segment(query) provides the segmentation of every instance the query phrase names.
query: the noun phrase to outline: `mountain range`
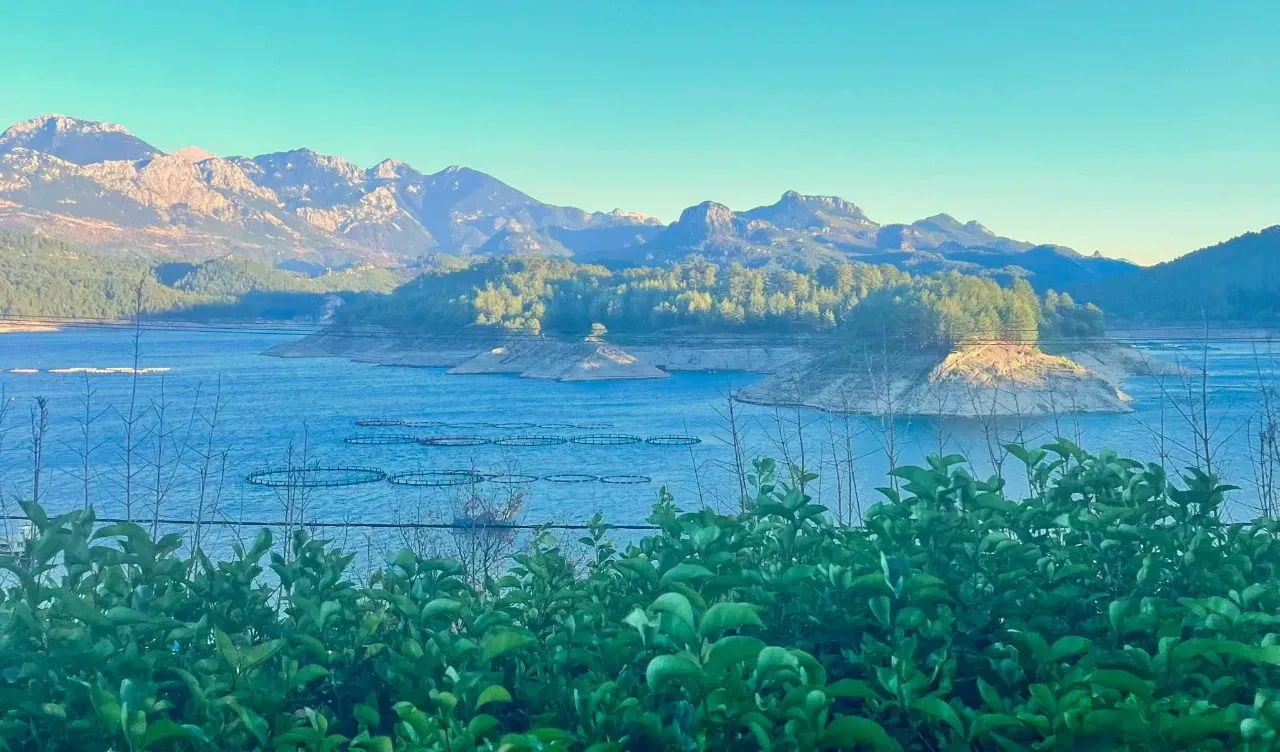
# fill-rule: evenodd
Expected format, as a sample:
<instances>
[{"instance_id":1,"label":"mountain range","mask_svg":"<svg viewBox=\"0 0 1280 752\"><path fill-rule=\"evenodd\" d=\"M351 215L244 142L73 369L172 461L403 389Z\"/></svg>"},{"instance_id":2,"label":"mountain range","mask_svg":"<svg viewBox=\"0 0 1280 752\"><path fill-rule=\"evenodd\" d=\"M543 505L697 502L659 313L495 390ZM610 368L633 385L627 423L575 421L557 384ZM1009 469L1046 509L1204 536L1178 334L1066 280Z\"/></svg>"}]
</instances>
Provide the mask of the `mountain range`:
<instances>
[{"instance_id":1,"label":"mountain range","mask_svg":"<svg viewBox=\"0 0 1280 752\"><path fill-rule=\"evenodd\" d=\"M741 212L711 201L688 208L670 226L643 215L616 210L606 213L543 203L489 175L461 166L426 174L390 158L366 169L341 158L302 149L245 157L220 157L195 147L167 154L115 124L46 115L16 124L0 134L0 227L68 239L91 247L201 259L234 254L283 265L344 266L361 262L393 267L432 253L500 255L534 253L616 263L670 262L696 254L719 261L802 266L829 259L853 259L919 270L1004 270L1030 277L1038 287L1069 285L1134 270L1129 262L1079 254L1062 246L1038 245L997 235L980 224L940 214L908 224L877 224L854 204L839 198L786 192L777 203Z\"/></svg>"}]
</instances>

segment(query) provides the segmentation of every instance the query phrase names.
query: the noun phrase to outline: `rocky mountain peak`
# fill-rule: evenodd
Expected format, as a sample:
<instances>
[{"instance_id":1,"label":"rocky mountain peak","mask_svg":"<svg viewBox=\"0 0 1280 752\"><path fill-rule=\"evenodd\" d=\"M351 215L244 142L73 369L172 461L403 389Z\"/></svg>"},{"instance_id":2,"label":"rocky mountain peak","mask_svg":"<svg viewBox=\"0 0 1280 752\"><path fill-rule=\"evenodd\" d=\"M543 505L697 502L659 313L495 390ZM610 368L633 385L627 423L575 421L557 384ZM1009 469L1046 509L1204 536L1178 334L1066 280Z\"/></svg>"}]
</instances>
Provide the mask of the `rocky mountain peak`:
<instances>
[{"instance_id":1,"label":"rocky mountain peak","mask_svg":"<svg viewBox=\"0 0 1280 752\"><path fill-rule=\"evenodd\" d=\"M197 163L208 159L215 158L216 155L198 146L188 146L173 152L170 156L176 157L193 163Z\"/></svg>"},{"instance_id":2,"label":"rocky mountain peak","mask_svg":"<svg viewBox=\"0 0 1280 752\"><path fill-rule=\"evenodd\" d=\"M163 153L159 150L136 137L120 125L79 119L53 114L48 114L15 124L0 135L0 153L10 152L20 147L48 154L70 162L83 165L111 161L126 160L133 161L150 158Z\"/></svg>"},{"instance_id":3,"label":"rocky mountain peak","mask_svg":"<svg viewBox=\"0 0 1280 752\"><path fill-rule=\"evenodd\" d=\"M702 230L712 234L723 234L732 232L733 218L733 211L726 205L711 201L706 201L686 209L681 214L678 224Z\"/></svg>"},{"instance_id":4,"label":"rocky mountain peak","mask_svg":"<svg viewBox=\"0 0 1280 752\"><path fill-rule=\"evenodd\" d=\"M383 180L394 180L407 177L421 177L421 174L403 161L388 158L380 162L368 171L372 178Z\"/></svg>"},{"instance_id":5,"label":"rocky mountain peak","mask_svg":"<svg viewBox=\"0 0 1280 752\"><path fill-rule=\"evenodd\" d=\"M34 118L14 124L1 135L0 139L4 139L42 132L69 134L95 134L112 133L132 135L127 129L117 124L79 119L52 113L38 116Z\"/></svg>"},{"instance_id":6,"label":"rocky mountain peak","mask_svg":"<svg viewBox=\"0 0 1280 752\"><path fill-rule=\"evenodd\" d=\"M604 215L610 220L625 224L633 224L651 226L659 226L663 223L657 218L637 212L626 212L618 208L616 208Z\"/></svg>"},{"instance_id":7,"label":"rocky mountain peak","mask_svg":"<svg viewBox=\"0 0 1280 752\"><path fill-rule=\"evenodd\" d=\"M787 190L775 204L755 208L744 213L752 221L769 223L781 229L794 231L831 230L833 225L840 225L842 229L870 229L874 227L859 207L852 203L835 196L806 195Z\"/></svg>"}]
</instances>

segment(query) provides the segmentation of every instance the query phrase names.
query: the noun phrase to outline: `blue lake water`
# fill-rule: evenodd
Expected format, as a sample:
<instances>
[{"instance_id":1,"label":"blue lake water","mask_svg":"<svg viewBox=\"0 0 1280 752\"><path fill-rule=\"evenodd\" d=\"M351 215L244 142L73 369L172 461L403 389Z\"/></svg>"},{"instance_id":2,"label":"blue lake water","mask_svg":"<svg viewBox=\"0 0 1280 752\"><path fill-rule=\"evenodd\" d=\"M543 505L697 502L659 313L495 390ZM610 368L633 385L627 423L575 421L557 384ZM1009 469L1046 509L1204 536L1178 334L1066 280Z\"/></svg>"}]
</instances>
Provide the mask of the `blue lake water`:
<instances>
[{"instance_id":1,"label":"blue lake water","mask_svg":"<svg viewBox=\"0 0 1280 752\"><path fill-rule=\"evenodd\" d=\"M750 374L686 373L655 381L560 383L505 376L448 376L440 369L385 367L331 359L278 359L260 353L283 338L270 332L144 331L140 366L171 369L139 377L137 405L148 413L140 421L132 515L150 520L156 494L154 405L165 402L170 435L162 444L162 517L185 518L195 513L199 458L194 448L206 445L206 417L219 384L224 402L213 444L228 460L218 503L221 518L270 521L281 516L286 494L244 482L248 473L286 466L290 444L313 465L375 468L390 474L418 471L469 470L512 476L580 473L598 476L645 476L650 482L633 484L532 482L429 489L380 483L313 490L305 498L307 519L337 521L451 520L466 495L521 496L523 522L582 522L599 510L613 523L642 524L662 485L685 507L733 508L738 497L724 394L759 377ZM824 477L813 490L828 507L866 506L877 498L874 487L884 485L890 433L901 463L917 462L930 451L962 452L985 474L991 470L989 446L1021 435L1027 442L1042 443L1056 433L1156 462L1162 446L1171 466L1192 462L1193 433L1174 404L1186 397L1179 379L1132 378L1124 387L1134 398L1134 414L1001 422L998 428L977 420L899 418L890 431L879 419L737 405L737 425L745 455L799 458ZM50 374L49 369L131 365L130 331L94 329L0 335L0 377L8 406L0 452L0 488L9 502L31 492L30 412L37 396L47 397L51 420L45 447L41 500L51 510L73 509L84 499L80 456L86 382L93 391L90 491L100 515L124 514L122 419L130 397L131 378L121 375ZM1215 465L1227 479L1246 488L1235 496L1235 516L1248 516L1253 475L1249 453L1250 420L1258 410L1258 368L1274 379L1275 360L1259 356L1257 341L1219 341L1208 352ZM494 438L531 434L560 437L604 433L636 436L685 435L702 440L693 447L663 447L641 442L623 446L590 446L572 443L541 447L388 445L351 445L343 439L364 435L404 433ZM451 426L360 428L354 421L385 418L437 421ZM1147 346L1156 358L1191 353L1195 342L1164 342ZM12 369L40 369L36 374L11 374ZM1017 463L1012 460L1014 489L1019 487Z\"/></svg>"}]
</instances>

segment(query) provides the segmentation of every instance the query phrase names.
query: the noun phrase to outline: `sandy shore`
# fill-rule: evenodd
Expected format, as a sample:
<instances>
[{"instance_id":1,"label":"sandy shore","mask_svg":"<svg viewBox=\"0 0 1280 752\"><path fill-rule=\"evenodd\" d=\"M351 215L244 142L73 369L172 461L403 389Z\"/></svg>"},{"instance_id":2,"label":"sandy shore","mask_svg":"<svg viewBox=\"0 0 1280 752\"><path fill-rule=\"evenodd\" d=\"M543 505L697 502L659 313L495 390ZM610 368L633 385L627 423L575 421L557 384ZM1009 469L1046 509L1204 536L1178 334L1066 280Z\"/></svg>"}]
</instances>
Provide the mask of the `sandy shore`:
<instances>
[{"instance_id":1,"label":"sandy shore","mask_svg":"<svg viewBox=\"0 0 1280 752\"><path fill-rule=\"evenodd\" d=\"M50 322L30 321L17 322L15 321L0 321L0 334L31 332L52 332L60 330L58 326Z\"/></svg>"},{"instance_id":2,"label":"sandy shore","mask_svg":"<svg viewBox=\"0 0 1280 752\"><path fill-rule=\"evenodd\" d=\"M1130 411L1129 399L1119 387L1123 379L1138 375L1168 372L1170 366L1120 342L1097 342L1065 353L1048 354L1033 346L1014 344L979 345L946 352L899 353L889 356L835 350L799 339L787 344L761 344L759 338L682 339L680 344L626 346L597 340L569 341L550 338L422 337L381 329L346 330L333 328L267 349L266 354L281 357L340 357L356 361L388 365L447 368L450 374L506 374L560 381L593 381L667 378L672 371L744 371L764 374L766 378L734 395L743 402L768 405L796 405L842 413L973 417L1050 415L1074 412L1121 413Z\"/></svg>"}]
</instances>

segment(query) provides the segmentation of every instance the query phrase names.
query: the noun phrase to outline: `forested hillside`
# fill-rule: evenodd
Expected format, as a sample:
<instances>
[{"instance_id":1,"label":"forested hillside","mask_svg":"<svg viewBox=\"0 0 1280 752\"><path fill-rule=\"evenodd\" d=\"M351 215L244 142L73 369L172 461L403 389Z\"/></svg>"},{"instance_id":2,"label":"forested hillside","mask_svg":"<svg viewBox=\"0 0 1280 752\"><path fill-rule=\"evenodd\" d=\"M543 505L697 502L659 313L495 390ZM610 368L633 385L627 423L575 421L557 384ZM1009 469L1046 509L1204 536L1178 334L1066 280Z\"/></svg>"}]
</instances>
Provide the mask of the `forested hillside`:
<instances>
[{"instance_id":1,"label":"forested hillside","mask_svg":"<svg viewBox=\"0 0 1280 752\"><path fill-rule=\"evenodd\" d=\"M247 260L231 257L194 264L161 263L136 257L101 256L62 241L33 235L0 234L0 316L93 319L121 319L131 317L137 308L141 286L141 303L144 313L199 317L216 315L239 318L291 318L312 316L322 307L326 297L334 293L391 292L407 273L369 267L309 277Z\"/></svg>"},{"instance_id":2,"label":"forested hillside","mask_svg":"<svg viewBox=\"0 0 1280 752\"><path fill-rule=\"evenodd\" d=\"M1112 316L1139 321L1228 321L1273 322L1280 318L1280 224L1255 233L1249 233L1150 268L1078 286L1076 290L1078 297L1098 304Z\"/></svg>"},{"instance_id":3,"label":"forested hillside","mask_svg":"<svg viewBox=\"0 0 1280 752\"><path fill-rule=\"evenodd\" d=\"M1020 280L1006 288L989 279L958 274L914 276L887 265L852 263L824 264L810 274L776 268L754 269L735 264L725 267L697 260L662 268L644 267L616 270L547 258L526 257L489 260L460 271L426 273L388 297L368 298L342 310L339 322L428 331L456 331L471 327L493 327L511 331L582 336L598 323L617 335L665 331L740 332L851 331L927 344L992 338L1034 341L1039 332L1060 336L1094 336L1102 334L1102 313L1094 306L1077 306L1070 297L1052 293L1040 299L1028 283Z\"/></svg>"}]
</instances>

